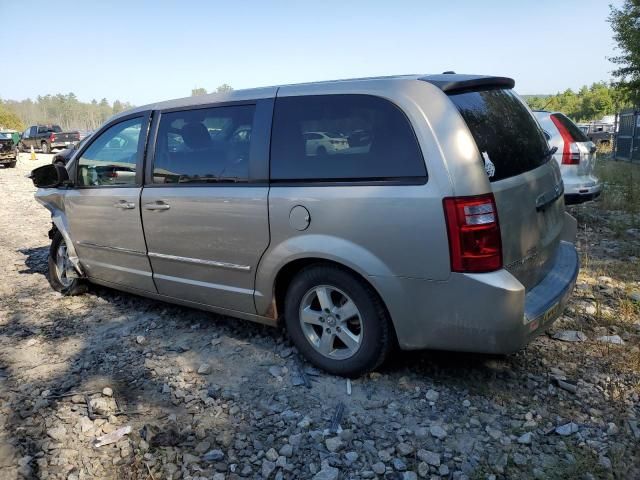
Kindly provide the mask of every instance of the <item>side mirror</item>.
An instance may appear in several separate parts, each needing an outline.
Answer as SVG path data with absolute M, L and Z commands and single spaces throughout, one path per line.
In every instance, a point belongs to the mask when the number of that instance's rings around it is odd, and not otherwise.
M 63 185 L 69 182 L 69 177 L 68 172 L 65 167 L 58 165 L 48 164 L 33 170 L 29 176 L 37 188 L 55 188 Z

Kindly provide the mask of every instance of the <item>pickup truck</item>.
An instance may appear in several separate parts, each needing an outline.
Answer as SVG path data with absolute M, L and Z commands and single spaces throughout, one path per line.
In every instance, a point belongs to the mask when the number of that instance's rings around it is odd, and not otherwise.
M 28 151 L 32 146 L 36 149 L 40 149 L 44 153 L 49 153 L 52 149 L 59 148 L 67 148 L 80 140 L 80 135 L 78 131 L 63 132 L 60 126 L 56 125 L 35 125 L 28 127 L 24 132 L 19 147 L 21 151 Z

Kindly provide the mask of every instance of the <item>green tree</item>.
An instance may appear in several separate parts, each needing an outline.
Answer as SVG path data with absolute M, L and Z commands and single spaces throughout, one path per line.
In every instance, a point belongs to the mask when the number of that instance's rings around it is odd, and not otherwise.
M 619 9 L 611 5 L 608 20 L 614 32 L 614 36 L 620 55 L 608 59 L 619 67 L 611 73 L 617 80 L 617 84 L 627 95 L 634 104 L 640 104 L 640 0 L 625 0 Z
M 10 129 L 15 130 L 21 131 L 25 128 L 24 124 L 16 114 L 10 110 L 0 103 L 0 128 Z
M 233 91 L 233 88 L 229 85 L 225 83 L 216 88 L 216 92 L 219 93 L 225 93 Z
M 205 95 L 207 94 L 207 90 L 205 88 L 199 87 L 195 87 L 197 88 L 193 88 L 191 92 L 191 96 L 196 96 Z

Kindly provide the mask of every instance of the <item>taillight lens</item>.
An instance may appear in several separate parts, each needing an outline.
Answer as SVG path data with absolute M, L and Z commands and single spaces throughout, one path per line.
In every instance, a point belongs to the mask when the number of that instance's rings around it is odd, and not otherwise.
M 444 211 L 447 225 L 452 272 L 472 272 L 477 273 L 494 271 L 502 268 L 502 255 L 501 238 L 496 206 L 493 194 L 463 197 L 450 197 L 443 200 Z
M 56 140 L 56 136 L 55 133 L 51 133 L 50 138 L 49 137 L 50 142 L 54 142 Z
M 563 147 L 561 163 L 565 165 L 578 165 L 580 162 L 580 153 L 577 144 L 575 143 L 572 135 L 564 125 L 555 115 L 551 115 L 550 118 L 558 130 L 563 141 Z

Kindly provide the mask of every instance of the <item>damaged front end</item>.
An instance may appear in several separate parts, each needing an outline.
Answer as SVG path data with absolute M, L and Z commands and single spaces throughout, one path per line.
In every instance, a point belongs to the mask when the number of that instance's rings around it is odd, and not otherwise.
M 39 188 L 35 195 L 35 199 L 47 209 L 51 212 L 52 227 L 47 234 L 51 240 L 55 236 L 56 232 L 60 232 L 64 239 L 67 248 L 68 258 L 72 268 L 67 269 L 67 276 L 70 278 L 84 278 L 85 275 L 76 252 L 73 242 L 69 234 L 69 230 L 64 208 L 64 190 L 49 188 Z

